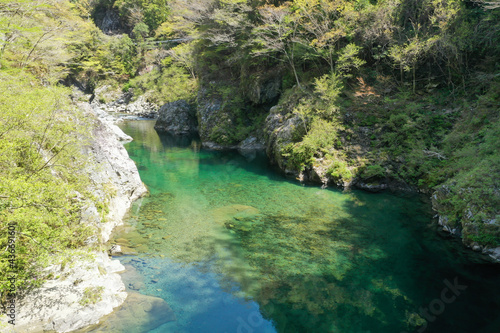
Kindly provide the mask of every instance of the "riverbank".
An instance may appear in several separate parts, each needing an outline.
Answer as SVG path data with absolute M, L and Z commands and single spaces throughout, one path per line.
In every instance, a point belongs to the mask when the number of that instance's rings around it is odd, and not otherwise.
M 84 113 L 85 117 L 91 118 L 92 142 L 87 146 L 82 148 L 92 162 L 90 168 L 85 171 L 91 181 L 91 190 L 93 194 L 104 207 L 105 214 L 100 214 L 97 206 L 89 203 L 81 213 L 81 222 L 96 227 L 99 233 L 88 239 L 87 244 L 97 250 L 89 254 L 84 251 L 75 251 L 70 259 L 53 258 L 54 264 L 44 269 L 52 278 L 46 281 L 41 287 L 27 293 L 19 302 L 15 328 L 10 325 L 1 328 L 6 332 L 40 332 L 45 331 L 68 332 L 95 324 L 104 316 L 108 315 L 125 301 L 127 294 L 119 273 L 124 271 L 125 267 L 116 260 L 109 259 L 104 243 L 108 240 L 113 229 L 122 223 L 123 218 L 133 201 L 145 194 L 147 190 L 141 180 L 136 166 L 123 146 L 123 142 L 131 141 L 130 137 L 125 134 L 114 124 L 112 119 L 97 106 L 79 102 L 78 106 Z

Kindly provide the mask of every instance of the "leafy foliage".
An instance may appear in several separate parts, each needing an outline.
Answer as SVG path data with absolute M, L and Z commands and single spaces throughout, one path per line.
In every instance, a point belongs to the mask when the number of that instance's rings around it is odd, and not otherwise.
M 159 105 L 170 102 L 182 99 L 190 100 L 194 100 L 197 86 L 196 80 L 191 77 L 184 68 L 172 62 L 172 58 L 165 58 L 163 62 L 164 65 L 159 69 L 135 78 L 131 80 L 124 86 L 124 90 L 133 89 L 135 94 L 147 94 L 149 100 Z
M 15 224 L 15 240 L 16 258 L 15 264 L 18 270 L 17 285 L 19 291 L 40 285 L 46 277 L 41 269 L 48 263 L 51 255 L 56 254 L 61 255 L 64 251 L 81 247 L 94 231 L 89 227 L 80 223 L 80 212 L 83 202 L 93 197 L 87 192 L 88 180 L 82 170 L 88 162 L 79 150 L 81 143 L 88 139 L 87 132 L 88 124 L 83 116 L 70 105 L 68 89 L 57 87 L 33 87 L 30 82 L 34 78 L 27 76 L 12 76 L 5 74 L 0 74 L 0 195 L 0 247 L 2 251 L 0 289 L 3 295 L 7 287 L 6 274 L 8 261 L 4 260 L 8 252 L 3 251 L 7 246 L 7 226 L 11 223 Z

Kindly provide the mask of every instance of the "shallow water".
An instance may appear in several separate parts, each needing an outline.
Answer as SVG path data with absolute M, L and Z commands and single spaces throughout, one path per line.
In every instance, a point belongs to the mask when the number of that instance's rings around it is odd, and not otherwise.
M 143 181 L 149 188 L 151 195 L 138 201 L 133 207 L 126 227 L 115 235 L 115 241 L 138 254 L 119 257 L 130 268 L 124 279 L 131 289 L 166 300 L 176 319 L 167 323 L 161 315 L 148 318 L 148 325 L 139 324 L 120 328 L 107 327 L 104 331 L 145 332 L 372 332 L 428 332 L 500 332 L 500 268 L 477 259 L 453 240 L 444 241 L 436 232 L 428 202 L 422 197 L 321 189 L 284 178 L 269 167 L 264 156 L 257 154 L 241 155 L 235 152 L 204 151 L 196 139 L 159 135 L 153 130 L 154 121 L 129 121 L 121 126 L 135 140 L 125 146 L 137 164 Z M 451 293 L 444 280 L 457 285 L 455 294 Z

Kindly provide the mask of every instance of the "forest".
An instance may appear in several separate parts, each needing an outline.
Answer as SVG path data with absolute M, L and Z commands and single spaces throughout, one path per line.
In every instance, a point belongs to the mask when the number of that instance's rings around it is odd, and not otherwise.
M 445 217 L 450 228 L 459 228 L 464 244 L 492 248 L 500 246 L 499 208 L 500 204 L 500 124 L 500 2 L 473 0 L 300 0 L 289 1 L 233 0 L 35 0 L 0 1 L 0 250 L 5 249 L 8 241 L 7 228 L 9 221 L 18 223 L 17 266 L 20 272 L 18 286 L 22 291 L 37 286 L 47 278 L 42 269 L 56 253 L 64 256 L 65 250 L 82 248 L 93 231 L 78 222 L 84 200 L 94 200 L 88 190 L 88 180 L 80 173 L 86 162 L 79 149 L 83 141 L 87 140 L 86 119 L 73 105 L 70 86 L 95 95 L 99 87 L 107 86 L 119 92 L 133 92 L 134 99 L 141 95 L 158 105 L 180 100 L 196 105 L 214 96 L 222 101 L 216 124 L 200 129 L 201 138 L 227 147 L 236 144 L 251 135 L 270 141 L 263 129 L 271 108 L 277 106 L 285 120 L 295 119 L 290 141 L 276 143 L 270 158 L 284 170 L 292 170 L 298 174 L 320 167 L 331 183 L 344 187 L 355 180 L 373 184 L 385 181 L 399 182 L 424 193 L 440 192 L 438 214 Z M 0 263 L 0 292 L 8 289 L 4 278 L 8 261 Z M 100 103 L 112 102 L 104 96 L 95 96 Z

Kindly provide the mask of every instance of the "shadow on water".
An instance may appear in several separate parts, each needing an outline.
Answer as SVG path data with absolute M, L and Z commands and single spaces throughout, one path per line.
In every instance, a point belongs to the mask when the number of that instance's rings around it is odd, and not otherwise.
M 274 180 L 286 181 L 301 186 L 297 181 L 286 177 L 278 173 L 270 172 L 270 167 L 265 151 L 259 150 L 251 150 L 243 151 L 233 150 L 219 151 L 202 148 L 200 139 L 197 134 L 183 135 L 176 135 L 166 132 L 159 132 L 153 129 L 155 120 L 145 120 L 141 121 L 128 121 L 121 125 L 126 129 L 127 133 L 136 140 L 128 144 L 131 157 L 135 157 L 134 151 L 140 146 L 141 148 L 154 153 L 174 152 L 186 148 L 192 153 L 198 155 L 200 167 L 205 167 L 209 168 L 214 165 L 221 165 L 226 166 L 226 174 L 231 173 L 233 169 L 238 168 L 257 175 L 268 177 Z
M 124 130 L 136 140 L 126 147 L 139 167 L 143 181 L 151 188 L 151 196 L 135 204 L 129 219 L 129 229 L 121 242 L 141 254 L 122 258 L 122 262 L 133 266 L 144 281 L 141 285 L 137 277 L 130 280 L 131 285 L 142 293 L 163 298 L 172 308 L 178 320 L 160 326 L 150 332 L 417 332 L 499 332 L 498 310 L 500 306 L 500 268 L 478 259 L 472 262 L 472 254 L 455 241 L 444 241 L 438 236 L 427 201 L 416 195 L 404 197 L 355 191 L 346 193 L 302 185 L 269 171 L 266 158 L 258 155 L 251 160 L 234 152 L 216 152 L 200 149 L 196 138 L 178 138 L 151 131 L 152 123 L 130 122 Z M 457 295 L 444 293 L 446 279 L 452 284 L 458 281 Z
M 219 248 L 232 249 L 232 258 L 243 256 L 249 267 L 239 270 L 228 268 L 223 276 L 231 276 L 246 296 L 259 303 L 262 315 L 273 322 L 277 332 L 413 332 L 426 325 L 425 332 L 498 332 L 498 304 L 500 273 L 498 265 L 486 263 L 473 264 L 467 255 L 456 258 L 448 252 L 452 247 L 461 252 L 459 243 L 443 245 L 433 229 L 427 226 L 431 217 L 415 207 L 414 202 L 408 202 L 386 195 L 384 199 L 395 203 L 394 211 L 401 211 L 398 218 L 401 223 L 388 223 L 377 206 L 365 207 L 365 193 L 354 193 L 355 200 L 344 203 L 343 209 L 352 213 L 345 217 L 336 218 L 330 222 L 318 220 L 325 212 L 311 210 L 299 219 L 286 216 L 264 216 L 248 219 L 234 219 L 224 225 L 236 234 L 234 239 L 213 238 L 196 244 L 198 248 Z M 443 290 L 451 285 L 458 287 L 455 296 L 450 289 L 444 295 L 454 300 L 448 304 L 438 300 L 443 297 Z M 222 268 L 227 263 L 219 263 Z

